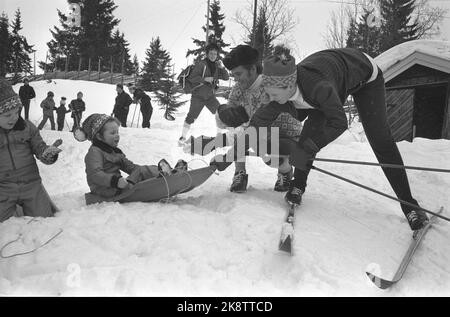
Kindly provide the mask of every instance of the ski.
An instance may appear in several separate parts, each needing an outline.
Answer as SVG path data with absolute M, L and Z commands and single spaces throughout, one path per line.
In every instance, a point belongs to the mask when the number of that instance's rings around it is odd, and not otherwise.
M 411 243 L 398 268 L 392 280 L 388 280 L 378 277 L 371 273 L 366 272 L 367 275 L 374 284 L 381 289 L 387 289 L 389 288 L 401 280 L 416 250 L 419 246 L 424 237 L 437 218 L 435 215 L 430 217 L 429 221 L 424 228 L 421 229 L 414 232 Z M 443 210 L 442 206 L 436 214 L 441 214 Z
M 288 213 L 285 221 L 282 226 L 281 235 L 279 245 L 279 250 L 282 251 L 287 252 L 291 255 L 293 254 L 292 245 L 294 238 L 294 223 L 295 213 L 296 207 L 299 205 L 295 204 L 292 204 L 288 203 L 289 205 Z

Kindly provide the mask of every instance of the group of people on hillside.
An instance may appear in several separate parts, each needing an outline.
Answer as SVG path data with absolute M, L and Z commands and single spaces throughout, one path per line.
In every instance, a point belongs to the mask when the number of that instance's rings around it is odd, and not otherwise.
M 217 46 L 207 45 L 205 58 L 195 67 L 192 75 L 198 86 L 192 93 L 190 107 L 178 143 L 193 154 L 205 155 L 212 151 L 211 142 L 217 147 L 232 146 L 231 153 L 215 156 L 209 164 L 221 172 L 234 162 L 236 169 L 230 190 L 234 192 L 246 192 L 248 177 L 245 166 L 245 156 L 250 154 L 250 149 L 278 169 L 274 191 L 286 192 L 285 199 L 289 204 L 300 205 L 306 189 L 308 175 L 312 167 L 312 162 L 319 151 L 333 141 L 347 129 L 347 121 L 343 105 L 348 96 L 352 94 L 369 143 L 380 163 L 403 165 L 402 159 L 387 122 L 384 79 L 382 71 L 371 57 L 355 49 L 348 48 L 325 50 L 312 54 L 297 64 L 286 47 L 275 47 L 273 54 L 261 61 L 257 50 L 247 45 L 240 45 L 231 50 L 220 63 L 217 59 L 219 51 Z M 113 196 L 143 179 L 156 176 L 161 170 L 156 166 L 139 166 L 129 161 L 119 148 L 119 126 L 126 126 L 126 119 L 132 99 L 123 90 L 123 86 L 117 85 L 117 97 L 112 116 L 104 114 L 94 114 L 88 117 L 76 132 L 76 139 L 92 141 L 92 145 L 85 159 L 88 183 L 92 192 L 101 195 Z M 22 105 L 10 87 L 2 83 L 5 87 L 0 98 L 0 137 L 15 134 L 19 135 L 0 144 L 23 138 L 31 138 L 31 142 L 21 144 L 23 153 L 17 157 L 26 157 L 27 163 L 19 166 L 1 150 L 2 156 L 0 173 L 6 173 L 8 181 L 1 180 L 0 184 L 10 191 L 22 168 L 32 168 L 41 186 L 33 155 L 45 163 L 50 164 L 55 161 L 59 152 L 57 147 L 45 145 L 32 124 L 19 116 Z M 412 230 L 421 229 L 429 220 L 412 196 L 405 169 L 382 168 L 398 198 L 409 203 L 400 205 Z M 218 134 L 214 137 L 187 137 L 191 125 L 205 106 L 215 115 L 218 129 L 229 129 L 228 133 Z M 218 79 L 228 79 L 229 72 L 236 80 L 226 104 L 220 105 L 215 96 L 215 92 Z M 12 203 L 25 203 L 21 197 L 12 196 L 0 204 L 0 221 L 7 219 Z M 280 138 L 273 143 L 270 135 L 261 135 L 258 128 L 278 127 Z M 133 89 L 133 97 L 143 105 L 150 101 L 137 89 Z M 256 146 L 250 144 L 246 130 L 254 129 L 257 139 Z M 245 151 L 235 149 L 240 143 L 245 145 Z M 131 175 L 126 178 L 121 177 L 120 170 Z M 277 149 L 271 148 L 270 144 L 277 144 Z M 45 211 L 35 215 L 46 215 Z M 261 148 L 262 142 L 268 143 Z

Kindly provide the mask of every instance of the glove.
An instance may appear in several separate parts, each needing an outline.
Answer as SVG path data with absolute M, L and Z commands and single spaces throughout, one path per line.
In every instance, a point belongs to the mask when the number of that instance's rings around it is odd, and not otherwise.
M 250 119 L 244 107 L 240 106 L 239 107 L 235 107 L 224 104 L 223 104 L 219 106 L 218 111 L 218 116 L 219 118 L 226 126 L 235 128 L 250 120 Z
M 231 162 L 227 162 L 226 159 L 226 155 L 216 155 L 215 158 L 214 156 L 210 162 L 210 166 L 217 168 L 217 170 L 222 171 L 223 171 L 229 166 L 233 163 Z

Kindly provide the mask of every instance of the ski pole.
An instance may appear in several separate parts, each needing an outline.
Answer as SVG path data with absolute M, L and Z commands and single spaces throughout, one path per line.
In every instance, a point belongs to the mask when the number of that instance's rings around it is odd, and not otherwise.
M 407 169 L 418 170 L 435 172 L 450 173 L 450 170 L 446 169 L 430 168 L 427 167 L 409 166 L 394 164 L 378 163 L 359 161 L 345 160 L 333 159 L 319 158 L 315 158 L 314 161 L 329 162 L 339 163 L 350 164 L 364 165 L 373 166 L 378 166 L 390 168 Z
M 332 173 L 322 169 L 312 166 L 312 169 L 325 174 L 339 179 L 372 192 L 376 193 L 380 195 L 391 199 L 396 201 L 413 208 L 416 210 L 421 210 L 450 222 L 450 218 L 449 218 L 428 210 L 417 205 L 408 202 L 389 195 L 369 187 L 346 178 Z
M 137 105 L 136 103 L 135 108 L 133 114 L 131 125 L 132 128 L 133 125 L 135 116 Z
M 137 124 L 137 126 L 135 127 L 139 128 L 139 124 L 140 114 L 140 110 L 138 113 Z

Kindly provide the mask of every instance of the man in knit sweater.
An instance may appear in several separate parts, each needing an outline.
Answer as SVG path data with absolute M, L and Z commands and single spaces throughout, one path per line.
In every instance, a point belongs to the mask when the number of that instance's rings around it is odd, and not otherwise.
M 297 119 L 302 120 L 307 117 L 297 142 L 285 142 L 280 139 L 280 152 L 289 153 L 291 164 L 295 166 L 294 178 L 285 199 L 290 203 L 300 204 L 302 196 L 305 191 L 308 175 L 317 152 L 342 134 L 347 128 L 347 120 L 343 105 L 348 96 L 352 95 L 368 140 L 379 162 L 389 164 L 403 165 L 402 159 L 387 122 L 384 79 L 382 71 L 369 56 L 357 50 L 348 48 L 325 50 L 312 54 L 295 66 L 295 60 L 285 48 L 276 47 L 273 55 L 264 60 L 263 85 L 272 102 L 261 108 L 252 117 L 251 126 L 258 127 L 270 126 L 285 107 L 294 106 L 297 111 Z M 398 198 L 417 206 L 417 202 L 412 196 L 405 169 L 382 168 L 384 173 Z M 424 211 L 400 204 L 412 230 L 421 229 L 428 220 Z M 213 159 L 211 164 L 217 166 L 219 170 L 225 169 L 230 163 L 220 156 Z
M 227 134 L 220 134 L 213 138 L 202 136 L 195 138 L 191 138 L 187 150 L 194 154 L 206 155 L 213 150 L 211 143 L 216 143 L 217 147 L 221 145 L 226 146 L 232 145 L 239 135 L 243 133 L 250 123 L 250 119 L 259 108 L 269 100 L 262 84 L 262 67 L 258 60 L 259 55 L 257 50 L 248 45 L 238 45 L 224 58 L 223 62 L 226 67 L 234 78 L 236 83 L 232 88 L 228 99 L 227 104 L 221 105 L 216 114 L 216 121 L 218 128 L 230 130 Z M 248 180 L 245 157 L 235 161 L 235 171 L 230 189 L 231 192 L 241 193 L 246 191 Z M 273 190 L 282 192 L 288 190 L 289 182 L 293 173 L 288 161 L 286 160 L 278 167 L 278 177 Z M 209 151 L 204 151 L 207 146 Z M 197 144 L 202 146 L 195 146 Z

